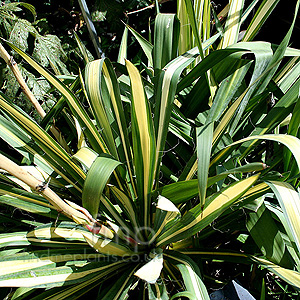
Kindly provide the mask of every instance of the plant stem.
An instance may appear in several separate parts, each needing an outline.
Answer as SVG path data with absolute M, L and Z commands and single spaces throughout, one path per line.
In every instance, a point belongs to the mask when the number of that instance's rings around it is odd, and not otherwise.
M 23 78 L 21 73 L 17 65 L 12 56 L 10 56 L 6 50 L 2 45 L 0 42 L 0 56 L 2 57 L 13 73 L 21 88 L 23 92 L 31 102 L 41 117 L 44 118 L 46 114 L 45 112 L 33 94 L 28 87 L 24 79 Z
M 34 95 L 28 87 L 19 69 L 17 64 L 13 58 L 6 50 L 0 42 L 0 57 L 2 57 L 5 62 L 9 67 L 13 73 L 20 86 L 22 91 L 32 104 L 42 119 L 46 116 L 46 113 Z M 59 130 L 53 126 L 51 126 L 50 129 L 51 133 L 53 134 L 57 141 L 59 141 L 66 150 L 70 154 L 70 150 L 67 144 L 64 139 L 63 139 Z
M 72 219 L 77 223 L 85 224 L 89 224 L 93 225 L 95 221 L 90 218 L 86 215 L 75 209 L 69 205 L 62 199 L 52 190 L 47 186 L 49 185 L 37 179 L 21 167 L 0 153 L 0 168 L 6 171 L 10 174 L 14 176 L 29 186 L 33 190 L 41 194 L 54 206 L 56 210 L 62 213 L 68 217 Z

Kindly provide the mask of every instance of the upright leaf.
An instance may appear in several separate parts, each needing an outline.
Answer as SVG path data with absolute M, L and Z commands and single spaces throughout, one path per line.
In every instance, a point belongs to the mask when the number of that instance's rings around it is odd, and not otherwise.
M 133 156 L 135 168 L 139 203 L 141 209 L 143 222 L 144 226 L 148 226 L 150 219 L 150 194 L 153 188 L 155 171 L 154 165 L 155 161 L 155 137 L 152 116 L 147 98 L 143 86 L 142 79 L 138 71 L 134 65 L 128 61 L 126 61 L 126 66 L 130 77 L 132 94 L 132 129 L 133 151 Z

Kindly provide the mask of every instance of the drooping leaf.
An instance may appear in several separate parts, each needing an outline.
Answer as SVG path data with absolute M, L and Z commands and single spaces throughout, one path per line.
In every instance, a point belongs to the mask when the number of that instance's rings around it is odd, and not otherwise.
M 108 157 L 100 157 L 102 156 L 96 158 L 91 166 L 84 184 L 84 187 L 82 197 L 83 206 L 95 217 L 96 217 L 99 209 L 99 205 L 101 200 L 101 196 L 107 182 L 117 166 L 121 164 L 120 162 Z
M 175 265 L 179 270 L 182 276 L 184 282 L 185 288 L 188 294 L 183 294 L 186 292 L 180 292 L 174 295 L 171 299 L 175 299 L 181 296 L 186 296 L 190 299 L 196 300 L 206 300 L 210 299 L 206 288 L 202 280 L 200 275 L 200 271 L 196 263 L 186 255 L 174 251 L 164 254 L 167 259 L 171 259 L 175 261 Z

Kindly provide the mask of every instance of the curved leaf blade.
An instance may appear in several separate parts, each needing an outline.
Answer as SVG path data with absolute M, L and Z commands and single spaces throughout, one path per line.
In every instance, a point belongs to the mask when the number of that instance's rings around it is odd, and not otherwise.
M 83 205 L 96 219 L 99 208 L 100 201 L 101 199 L 102 193 L 110 177 L 118 165 L 122 164 L 120 162 L 108 157 L 100 157 L 102 156 L 96 158 L 88 172 L 87 177 L 85 181 L 83 190 L 82 199 Z

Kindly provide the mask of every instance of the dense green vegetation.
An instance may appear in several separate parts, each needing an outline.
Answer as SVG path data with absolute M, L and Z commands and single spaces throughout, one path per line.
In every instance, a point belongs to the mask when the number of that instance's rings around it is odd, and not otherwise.
M 300 157 L 299 122 L 299 50 L 291 46 L 291 39 L 298 13 L 299 1 L 291 8 L 294 12 L 287 31 L 278 44 L 254 40 L 264 29 L 264 24 L 279 1 L 249 1 L 233 0 L 221 7 L 206 0 L 178 0 L 176 13 L 163 13 L 164 4 L 130 1 L 117 4 L 106 2 L 90 7 L 92 19 L 85 18 L 89 15 L 85 1 L 77 3 L 66 1 L 75 9 L 55 10 L 53 1 L 36 4 L 40 17 L 31 3 L 9 2 L 3 4 L 0 11 L 2 71 L 0 101 L 0 200 L 2 220 L 0 238 L 0 295 L 6 299 L 77 299 L 85 297 L 98 299 L 208 299 L 211 292 L 224 286 L 232 280 L 237 280 L 257 299 L 298 299 L 300 284 L 300 197 L 298 192 Z M 51 8 L 60 13 L 64 26 L 56 27 L 50 17 Z M 147 20 L 136 17 L 147 4 Z M 92 32 L 94 25 L 102 41 Z M 125 21 L 114 25 L 114 18 Z

